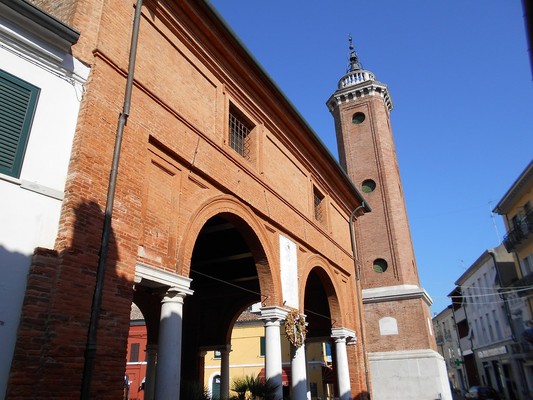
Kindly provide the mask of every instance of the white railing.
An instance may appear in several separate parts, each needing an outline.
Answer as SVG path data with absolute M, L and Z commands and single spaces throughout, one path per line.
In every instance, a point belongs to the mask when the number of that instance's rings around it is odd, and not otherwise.
M 363 82 L 371 80 L 376 80 L 373 74 L 367 71 L 363 70 L 357 70 L 351 72 L 347 74 L 341 78 L 338 84 L 338 88 L 340 89 L 357 84 Z

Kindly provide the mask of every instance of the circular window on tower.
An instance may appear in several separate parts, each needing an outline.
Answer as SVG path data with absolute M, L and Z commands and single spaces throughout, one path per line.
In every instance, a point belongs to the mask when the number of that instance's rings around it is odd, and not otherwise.
M 388 267 L 388 266 L 387 262 L 383 259 L 375 259 L 373 263 L 373 270 L 377 273 L 382 273 L 386 271 Z
M 370 193 L 374 191 L 376 187 L 376 182 L 371 179 L 367 179 L 362 182 L 361 188 L 364 193 Z
M 356 124 L 360 124 L 363 123 L 366 117 L 364 113 L 360 112 L 356 112 L 352 117 L 352 123 Z

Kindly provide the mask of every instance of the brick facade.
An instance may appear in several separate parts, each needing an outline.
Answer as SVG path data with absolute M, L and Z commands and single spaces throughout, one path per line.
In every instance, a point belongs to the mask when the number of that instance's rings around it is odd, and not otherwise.
M 136 267 L 140 264 L 203 282 L 191 273 L 199 270 L 198 237 L 206 237 L 212 229 L 230 225 L 252 254 L 259 295 L 237 296 L 230 289 L 219 288 L 227 297 L 219 299 L 202 286 L 185 300 L 184 332 L 184 375 L 193 375 L 195 345 L 222 343 L 236 314 L 255 299 L 266 305 L 282 306 L 279 235 L 290 238 L 297 248 L 300 309 L 305 311 L 306 283 L 316 273 L 322 277 L 330 322 L 361 334 L 357 288 L 355 282 L 348 224 L 350 212 L 361 204 L 362 198 L 314 134 L 206 4 L 194 1 L 171 3 L 147 1 L 143 6 L 131 109 L 124 132 L 98 331 L 96 359 L 90 396 L 100 399 L 116 399 L 122 397 L 131 301 L 135 301 L 147 316 L 149 343 L 157 340 L 158 311 L 152 311 L 161 293 L 150 287 L 135 284 Z M 73 149 L 55 250 L 37 250 L 30 276 L 8 391 L 9 399 L 70 399 L 79 397 L 88 327 L 95 284 L 107 191 L 118 119 L 122 109 L 134 3 L 126 1 L 66 1 L 63 8 L 47 8 L 74 25 L 82 34 L 73 51 L 76 57 L 92 68 L 86 85 Z M 233 106 L 253 125 L 250 139 L 252 156 L 246 160 L 229 145 L 228 113 Z M 352 396 L 363 396 L 367 391 L 361 345 L 349 346 Z M 323 197 L 323 218 L 317 221 L 313 196 L 317 190 Z M 45 9 L 54 2 L 39 2 Z
M 326 103 L 334 118 L 341 164 L 356 186 L 362 191 L 373 211 L 354 220 L 355 241 L 357 250 L 357 265 L 361 279 L 363 301 L 365 346 L 373 378 L 372 385 L 373 396 L 378 399 L 424 399 L 429 395 L 440 398 L 451 398 L 444 362 L 436 350 L 436 344 L 431 325 L 430 306 L 431 300 L 420 285 L 410 232 L 390 119 L 392 104 L 387 86 L 377 80 L 370 71 L 363 70 L 351 42 L 350 69 L 339 81 L 338 88 Z

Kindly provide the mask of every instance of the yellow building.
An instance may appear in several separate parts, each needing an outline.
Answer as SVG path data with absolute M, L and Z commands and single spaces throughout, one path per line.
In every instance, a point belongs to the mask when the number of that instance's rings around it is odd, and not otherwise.
M 517 273 L 520 280 L 513 285 L 516 287 L 523 287 L 532 286 L 533 282 L 533 162 L 532 160 L 522 173 L 499 202 L 493 211 L 503 216 L 507 232 L 503 243 L 508 252 L 515 254 Z M 533 297 L 531 297 L 533 290 L 521 292 L 523 297 L 529 297 L 529 305 L 530 313 L 533 308 Z
M 265 329 L 264 322 L 260 320 L 256 314 L 247 310 L 241 314 L 234 326 L 231 337 L 231 350 L 229 355 L 230 385 L 234 380 L 248 376 L 257 377 L 264 377 L 265 357 Z M 331 346 L 329 342 L 306 342 L 307 375 L 308 379 L 308 390 L 312 399 L 330 400 L 334 398 L 334 377 L 331 362 Z M 208 390 L 211 396 L 216 399 L 220 390 L 221 360 L 221 354 L 224 349 L 210 350 L 205 353 L 204 385 Z M 291 370 L 290 366 L 291 346 L 283 328 L 282 331 L 282 358 L 284 395 L 288 395 L 290 388 Z
M 533 393 L 533 243 L 533 162 L 532 160 L 499 202 L 493 211 L 503 216 L 507 232 L 503 243 L 508 252 L 514 255 L 517 280 L 507 287 L 506 296 L 508 301 L 507 310 L 515 343 L 511 348 L 512 358 L 518 361 L 519 369 L 519 385 L 525 393 Z

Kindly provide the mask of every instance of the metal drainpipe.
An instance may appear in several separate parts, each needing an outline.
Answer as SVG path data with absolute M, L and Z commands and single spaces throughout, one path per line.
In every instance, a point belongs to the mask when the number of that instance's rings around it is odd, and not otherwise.
M 369 395 L 368 399 L 370 399 L 370 385 L 366 351 L 365 342 L 363 322 L 363 312 L 362 307 L 363 303 L 361 298 L 359 296 L 360 290 L 360 282 L 359 269 L 357 263 L 357 250 L 355 240 L 354 226 L 353 224 L 356 212 L 361 209 L 366 207 L 364 200 L 361 205 L 354 209 L 351 214 L 349 223 L 350 227 L 350 235 L 352 250 L 356 281 L 356 293 L 358 305 L 358 310 L 359 320 L 361 332 L 361 341 L 363 353 L 363 357 L 365 372 L 365 379 Z
M 103 293 L 103 288 L 106 269 L 106 260 L 110 241 L 112 217 L 113 208 L 123 132 L 129 115 L 132 91 L 140 21 L 143 0 L 137 0 L 135 8 L 135 14 L 132 31 L 127 78 L 123 107 L 123 110 L 119 117 L 116 135 L 115 144 L 109 181 L 104 218 L 104 222 L 101 240 L 96 280 L 92 303 L 91 314 L 88 331 L 85 353 L 84 371 L 83 373 L 80 400 L 85 400 L 89 399 L 97 345 L 97 332 Z

